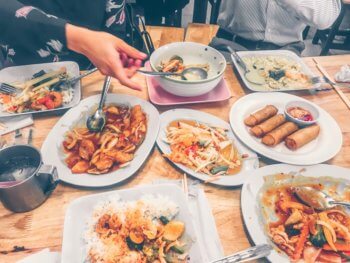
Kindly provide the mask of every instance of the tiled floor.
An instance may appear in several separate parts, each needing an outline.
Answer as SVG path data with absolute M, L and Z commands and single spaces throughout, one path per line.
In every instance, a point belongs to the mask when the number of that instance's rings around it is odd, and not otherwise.
M 303 57 L 313 56 L 317 56 L 321 53 L 321 49 L 320 45 L 313 45 L 312 43 L 312 39 L 314 35 L 316 30 L 315 29 L 311 29 L 305 42 L 306 47 L 302 54 Z M 183 9 L 182 26 L 185 27 L 192 21 L 193 11 L 193 6 L 194 0 L 191 0 L 189 4 Z M 349 51 L 334 50 L 330 50 L 329 54 L 343 54 L 350 53 Z M 350 14 L 344 19 L 343 24 L 345 24 L 350 25 Z M 207 18 L 209 17 L 210 13 L 210 5 L 209 5 L 207 14 Z

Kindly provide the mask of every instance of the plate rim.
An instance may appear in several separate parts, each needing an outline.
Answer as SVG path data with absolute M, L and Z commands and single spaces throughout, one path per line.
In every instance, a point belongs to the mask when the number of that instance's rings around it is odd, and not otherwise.
M 229 114 L 229 121 L 232 129 L 235 134 L 248 148 L 252 149 L 261 155 L 275 161 L 296 165 L 313 165 L 327 161 L 333 158 L 338 154 L 342 147 L 343 143 L 343 135 L 341 129 L 336 121 L 329 113 L 319 106 L 311 101 L 305 99 L 298 96 L 282 92 L 271 92 L 269 93 L 252 93 L 242 97 L 237 100 L 231 107 Z M 270 151 L 270 149 L 266 150 L 261 150 L 260 146 L 257 148 L 249 142 L 247 142 L 246 135 L 241 133 L 240 129 L 239 130 L 235 127 L 245 125 L 242 123 L 238 124 L 234 123 L 236 118 L 234 116 L 236 108 L 247 100 L 251 100 L 256 97 L 262 97 L 260 96 L 268 97 L 272 97 L 277 96 L 287 98 L 285 97 L 290 97 L 290 100 L 294 100 L 305 101 L 310 103 L 318 109 L 321 114 L 325 116 L 332 121 L 337 130 L 331 134 L 338 134 L 338 143 L 332 152 L 327 151 L 327 153 L 323 159 L 320 159 L 313 157 L 316 160 L 310 161 L 292 161 L 287 158 L 289 157 L 284 155 L 286 154 L 280 153 L 276 154 L 276 156 L 272 156 L 266 151 Z M 266 100 L 266 104 L 271 104 L 270 101 Z
M 239 147 L 245 148 L 250 153 L 248 154 L 257 158 L 250 160 L 251 162 L 252 169 L 243 171 L 231 177 L 239 176 L 239 178 L 244 178 L 237 182 L 231 183 L 226 182 L 224 177 L 224 182 L 220 180 L 221 179 L 207 183 L 214 185 L 226 187 L 237 187 L 242 185 L 246 179 L 249 173 L 259 168 L 259 162 L 256 153 L 239 140 L 239 139 L 233 132 L 231 127 L 229 123 L 216 116 L 209 113 L 197 110 L 190 109 L 184 108 L 176 108 L 163 112 L 160 116 L 160 120 L 161 124 L 159 130 L 156 142 L 157 146 L 161 153 L 164 153 L 162 145 L 166 144 L 162 140 L 162 128 L 166 127 L 172 119 L 167 119 L 165 124 L 163 119 L 168 115 L 174 112 L 177 114 L 184 113 L 182 114 L 191 113 L 197 115 L 201 115 L 201 117 L 209 117 L 215 120 L 224 124 L 228 127 L 229 133 L 229 137 L 235 141 L 235 143 L 240 145 Z M 198 180 L 203 181 L 211 178 L 207 175 L 203 174 L 194 172 L 192 169 L 188 168 L 183 165 L 167 160 L 178 169 L 190 175 Z
M 59 180 L 70 185 L 75 186 L 91 188 L 98 188 L 112 186 L 123 182 L 136 174 L 146 161 L 150 155 L 155 144 L 160 125 L 160 121 L 159 112 L 152 104 L 147 101 L 135 96 L 125 94 L 109 93 L 106 99 L 107 103 L 117 103 L 134 101 L 134 104 L 145 104 L 152 112 L 152 116 L 148 122 L 152 122 L 155 129 L 155 133 L 148 131 L 149 140 L 148 143 L 151 147 L 147 147 L 144 151 L 140 152 L 140 149 L 147 139 L 145 139 L 136 152 L 140 153 L 142 157 L 139 162 L 129 173 L 123 174 L 123 169 L 119 169 L 103 175 L 109 178 L 114 177 L 114 180 L 106 179 L 104 181 L 100 180 L 96 183 L 91 183 L 88 179 L 86 183 L 86 177 L 97 177 L 100 175 L 82 174 L 73 174 L 65 165 L 60 158 L 57 146 L 54 147 L 54 154 L 44 154 L 49 152 L 50 143 L 53 139 L 50 137 L 57 135 L 57 130 L 61 129 L 65 116 L 72 113 L 73 111 L 82 110 L 85 103 L 92 102 L 98 102 L 100 95 L 96 95 L 90 96 L 80 101 L 79 105 L 67 111 L 58 121 L 49 132 L 44 141 L 40 150 L 43 157 L 43 163 L 55 165 L 59 173 Z M 82 176 L 78 182 L 75 180 L 71 180 L 68 178 Z M 68 174 L 62 177 L 65 169 Z M 53 163 L 59 159 L 60 164 Z M 58 140 L 54 140 L 56 145 Z M 91 104 L 89 104 L 89 108 L 91 108 Z M 149 113 L 145 111 L 146 114 Z

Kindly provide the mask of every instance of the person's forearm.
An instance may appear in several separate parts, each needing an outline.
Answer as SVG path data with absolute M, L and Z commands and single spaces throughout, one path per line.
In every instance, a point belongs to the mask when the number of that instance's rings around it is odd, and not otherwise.
M 334 22 L 338 16 L 340 12 L 341 5 L 340 0 L 276 0 L 277 3 L 290 12 L 294 12 L 296 16 L 307 24 L 315 27 L 319 29 L 324 29 L 330 27 Z

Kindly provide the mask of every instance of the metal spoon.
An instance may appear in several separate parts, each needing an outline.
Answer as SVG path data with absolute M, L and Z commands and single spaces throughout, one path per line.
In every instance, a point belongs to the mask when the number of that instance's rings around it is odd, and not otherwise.
M 88 129 L 92 132 L 99 132 L 104 128 L 106 121 L 106 117 L 104 112 L 103 111 L 103 107 L 105 100 L 106 95 L 107 95 L 111 80 L 111 76 L 107 76 L 105 79 L 101 95 L 101 97 L 98 108 L 94 114 L 89 116 L 86 123 Z
M 350 203 L 344 202 L 335 201 L 332 197 L 323 192 L 307 186 L 300 186 L 298 187 L 294 187 L 293 190 L 298 197 L 304 202 L 308 205 L 318 210 L 324 210 L 332 208 L 338 205 L 346 206 L 346 207 L 350 208 Z
M 203 68 L 195 67 L 190 67 L 188 68 L 187 68 L 180 73 L 166 72 L 147 71 L 141 70 L 137 70 L 138 72 L 146 75 L 155 76 L 181 76 L 183 79 L 188 80 L 200 80 L 207 79 L 208 77 L 208 73 Z
M 252 83 L 258 85 L 262 85 L 266 83 L 265 78 L 259 74 L 256 70 L 249 70 L 245 63 L 244 62 L 236 52 L 231 47 L 227 46 L 227 48 L 230 52 L 231 57 L 232 61 L 236 60 L 239 65 L 241 66 L 244 71 L 244 75 L 247 80 Z

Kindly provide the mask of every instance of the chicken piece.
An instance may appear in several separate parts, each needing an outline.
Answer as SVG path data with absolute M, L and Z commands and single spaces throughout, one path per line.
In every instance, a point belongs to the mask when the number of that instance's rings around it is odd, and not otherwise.
M 294 209 L 293 208 L 292 213 L 288 218 L 285 223 L 285 225 L 290 225 L 298 223 L 302 221 L 303 217 L 302 218 L 302 214 L 299 209 Z
M 77 163 L 80 161 L 81 161 L 81 160 L 80 156 L 79 156 L 75 154 L 70 154 L 65 160 L 65 162 L 70 169 Z
M 82 159 L 89 160 L 91 158 L 95 151 L 95 147 L 94 143 L 90 140 L 86 139 L 83 139 L 80 145 L 79 150 L 79 155 Z
M 125 153 L 117 150 L 111 150 L 107 152 L 106 151 L 106 155 L 113 158 L 116 162 L 121 163 L 125 163 L 131 161 L 134 157 L 134 155 L 129 153 Z
M 131 110 L 131 130 L 132 130 L 139 126 L 140 123 L 145 121 L 146 119 L 146 117 L 142 110 L 141 106 L 139 105 L 135 105 Z
M 78 162 L 71 168 L 72 173 L 85 173 L 89 168 L 89 163 L 86 161 L 83 160 Z
M 100 157 L 98 161 L 94 163 L 97 169 L 101 171 L 104 170 L 109 169 L 111 168 L 113 164 L 113 160 L 109 157 L 103 154 L 100 154 Z

